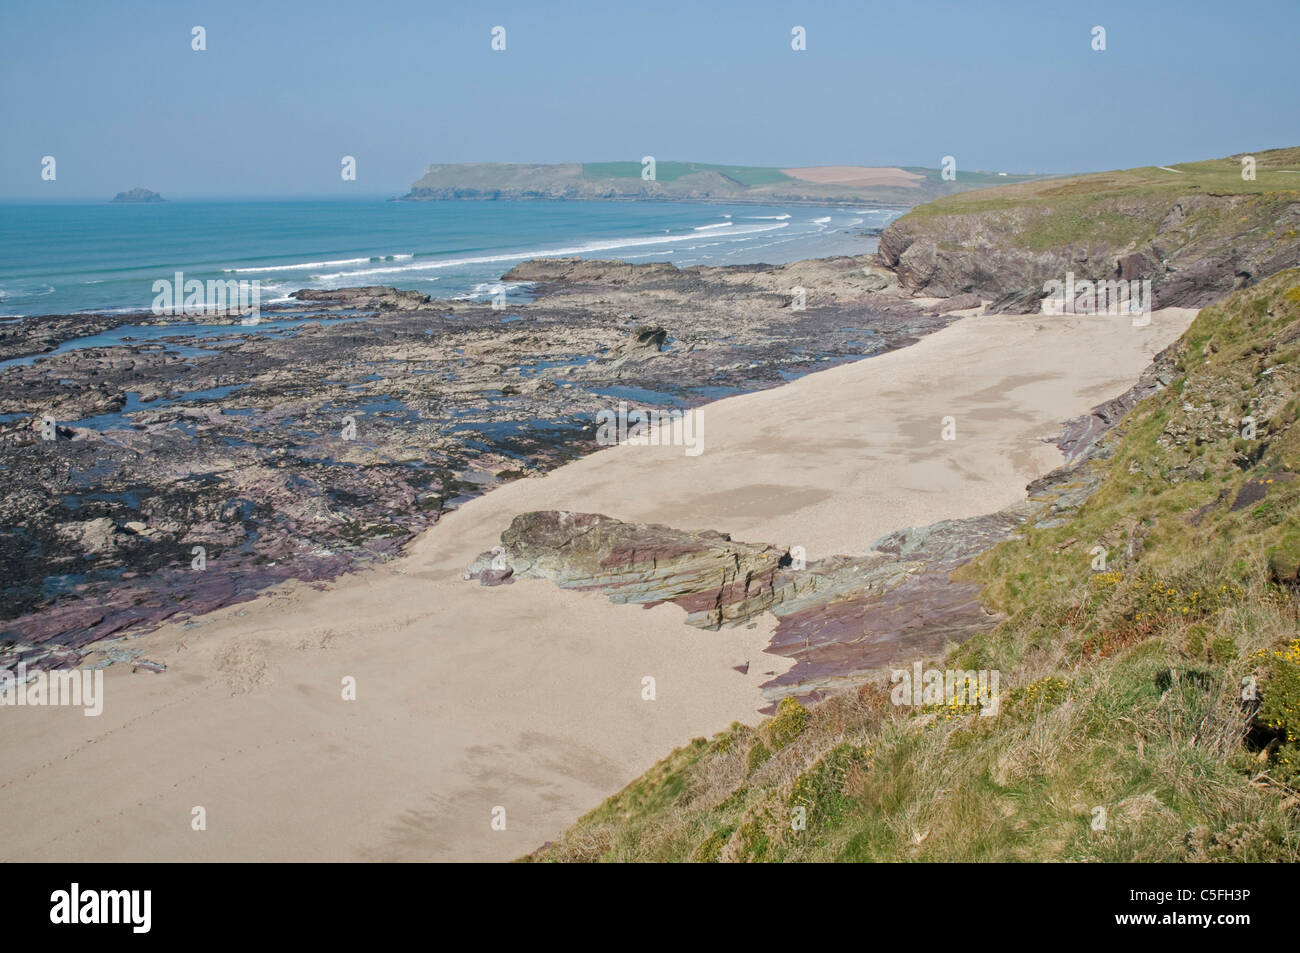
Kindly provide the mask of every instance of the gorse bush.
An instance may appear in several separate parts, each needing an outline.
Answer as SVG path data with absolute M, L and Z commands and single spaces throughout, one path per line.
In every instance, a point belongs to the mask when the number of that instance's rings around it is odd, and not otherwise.
M 1271 737 L 1272 757 L 1280 780 L 1294 783 L 1300 775 L 1300 638 L 1293 638 L 1285 646 L 1256 654 L 1254 658 L 1261 663 L 1266 673 L 1261 687 L 1261 699 L 1257 717 L 1260 728 Z
M 780 702 L 777 712 L 767 727 L 767 734 L 773 750 L 779 750 L 798 738 L 808 723 L 808 710 L 793 697 L 787 697 Z

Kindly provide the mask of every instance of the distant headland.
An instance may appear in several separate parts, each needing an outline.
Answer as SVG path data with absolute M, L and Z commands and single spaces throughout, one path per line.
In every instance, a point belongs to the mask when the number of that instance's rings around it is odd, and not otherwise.
M 950 194 L 976 188 L 1036 180 L 1045 176 L 958 171 L 953 163 L 952 168 L 832 166 L 797 168 L 773 168 L 655 160 L 648 156 L 639 161 L 553 164 L 473 163 L 430 165 L 402 200 L 494 200 L 498 199 L 641 200 L 774 204 L 836 205 L 866 202 L 907 207 Z

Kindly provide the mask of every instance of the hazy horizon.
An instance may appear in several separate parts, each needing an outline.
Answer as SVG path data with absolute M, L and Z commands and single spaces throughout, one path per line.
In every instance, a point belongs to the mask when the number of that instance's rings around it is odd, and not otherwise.
M 938 167 L 944 155 L 956 156 L 959 170 L 1065 174 L 1205 159 L 1300 144 L 1291 43 L 1300 28 L 1300 6 L 1278 2 L 1253 5 L 1249 17 L 1227 17 L 1212 3 L 1151 2 L 1139 10 L 1118 2 L 1041 4 L 1018 0 L 988 12 L 949 2 L 875 11 L 842 2 L 807 8 L 762 2 L 648 11 L 579 3 L 549 12 L 507 2 L 485 12 L 437 9 L 403 0 L 381 10 L 334 2 L 268 5 L 141 2 L 126 10 L 12 0 L 0 11 L 0 80 L 6 91 L 0 111 L 0 199 L 101 201 L 140 185 L 173 200 L 401 196 L 431 163 L 606 161 L 639 157 L 775 167 L 838 165 Z M 340 179 L 341 158 L 356 157 L 357 180 Z M 56 157 L 57 178 L 41 179 L 44 156 Z M 1106 50 L 1092 50 L 1093 26 L 1106 29 Z M 793 27 L 806 30 L 806 50 L 791 49 Z M 495 26 L 506 28 L 506 49 L 491 49 Z M 195 26 L 204 28 L 205 50 L 192 49 Z

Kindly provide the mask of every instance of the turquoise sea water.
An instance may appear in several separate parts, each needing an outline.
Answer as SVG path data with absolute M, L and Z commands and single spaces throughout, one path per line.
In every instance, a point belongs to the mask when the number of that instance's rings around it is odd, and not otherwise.
M 153 282 L 183 272 L 185 278 L 258 280 L 262 305 L 277 302 L 296 289 L 384 284 L 447 298 L 488 296 L 502 274 L 520 261 L 548 254 L 620 259 L 634 262 L 671 261 L 683 267 L 696 264 L 776 263 L 835 254 L 863 254 L 875 246 L 861 232 L 888 224 L 899 212 L 867 206 L 834 209 L 619 202 L 393 202 L 378 198 L 361 200 L 173 202 L 149 205 L 30 203 L 0 205 L 0 317 L 92 311 L 146 310 L 153 300 Z M 525 291 L 507 287 L 508 295 Z

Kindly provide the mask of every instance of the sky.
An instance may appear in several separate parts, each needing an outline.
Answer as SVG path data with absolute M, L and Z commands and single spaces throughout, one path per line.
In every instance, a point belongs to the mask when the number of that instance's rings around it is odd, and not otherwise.
M 591 161 L 657 159 L 787 167 L 831 164 L 939 166 L 947 154 L 964 170 L 1064 173 L 1164 164 L 1300 144 L 1300 70 L 1295 69 L 1300 0 L 1223 4 L 1199 0 L 1098 2 L 939 0 L 822 2 L 538 2 L 358 0 L 138 0 L 0 0 L 0 199 L 101 200 L 138 185 L 172 198 L 400 195 L 433 163 Z M 339 175 L 345 154 L 356 158 L 355 182 Z M 505 51 L 492 50 L 492 29 L 505 27 Z M 55 180 L 41 178 L 43 157 L 55 157 Z M 1106 50 L 1092 49 L 1095 26 L 1105 27 Z M 790 47 L 796 25 L 806 32 L 806 50 Z M 205 29 L 206 50 L 192 49 L 195 26 Z

